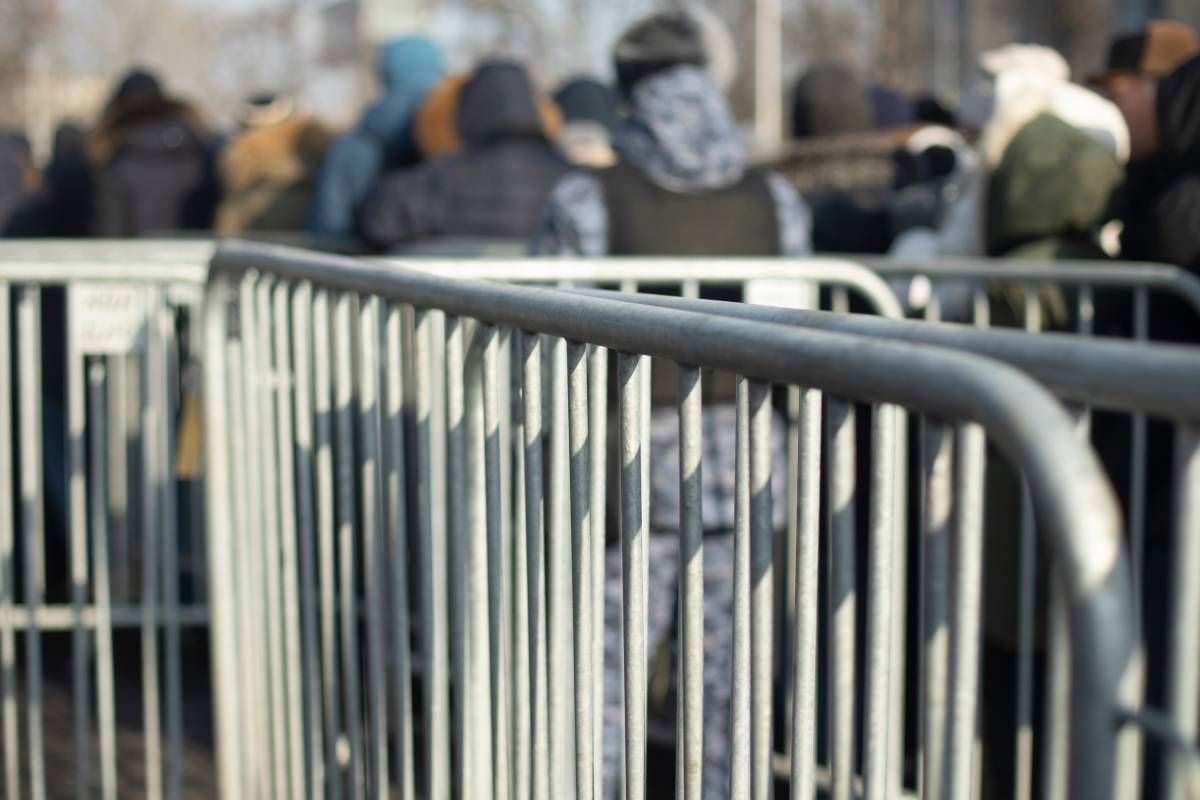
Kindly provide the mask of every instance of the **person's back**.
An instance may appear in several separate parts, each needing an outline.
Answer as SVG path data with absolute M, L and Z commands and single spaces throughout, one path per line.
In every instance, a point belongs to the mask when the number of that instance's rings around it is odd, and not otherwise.
M 701 37 L 685 11 L 655 15 L 629 31 L 614 51 L 619 84 L 631 107 L 630 117 L 617 128 L 613 142 L 620 164 L 600 171 L 571 173 L 556 186 L 530 248 L 535 255 L 612 255 L 807 255 L 810 251 L 810 216 L 807 208 L 782 176 L 748 168 L 736 123 L 722 93 L 703 67 L 707 59 Z
M 366 198 L 384 170 L 415 162 L 417 155 L 412 130 L 414 113 L 445 72 L 441 52 L 433 42 L 421 36 L 404 36 L 388 42 L 380 49 L 377 62 L 378 76 L 384 90 L 383 96 L 366 110 L 357 127 L 337 137 L 329 147 L 317 179 L 312 202 L 308 212 L 307 227 L 311 234 L 328 237 L 349 237 L 356 233 L 356 217 Z
M 250 99 L 243 112 L 242 130 L 219 156 L 219 167 L 223 197 L 217 212 L 216 229 L 220 235 L 232 235 L 248 231 L 292 232 L 304 229 L 317 172 L 331 137 L 324 125 L 313 116 L 297 111 L 291 98 L 265 95 Z
M 170 231 L 210 229 L 218 195 L 214 172 L 212 142 L 196 111 L 187 103 L 166 97 L 151 76 L 136 72 L 125 80 L 92 137 L 91 154 L 96 170 L 96 208 L 95 233 L 102 236 L 139 236 Z
M 94 184 L 86 150 L 87 135 L 83 128 L 71 122 L 64 122 L 56 129 L 52 156 L 42 173 L 39 190 L 11 216 L 5 235 L 17 237 L 83 237 L 90 234 L 93 220 L 93 204 Z
M 11 217 L 27 199 L 32 188 L 31 181 L 32 174 L 29 145 L 24 136 L 16 132 L 0 131 L 0 232 L 4 231 Z
M 363 207 L 358 224 L 364 236 L 372 245 L 384 248 L 436 237 L 474 237 L 527 239 L 535 227 L 552 186 L 569 169 L 566 161 L 546 138 L 533 89 L 525 70 L 515 63 L 494 62 L 482 65 L 462 88 L 458 110 L 458 129 L 465 146 L 462 151 L 411 169 L 396 171 L 384 176 Z

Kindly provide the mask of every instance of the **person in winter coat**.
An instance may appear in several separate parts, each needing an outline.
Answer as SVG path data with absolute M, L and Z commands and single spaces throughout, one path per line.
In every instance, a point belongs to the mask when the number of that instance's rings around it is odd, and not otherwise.
M 15 131 L 0 130 L 0 232 L 4 231 L 14 213 L 27 202 L 37 183 L 28 141 L 24 135 Z
M 782 176 L 748 167 L 730 108 L 709 69 L 709 50 L 699 26 L 686 10 L 655 14 L 634 25 L 616 45 L 614 55 L 619 89 L 628 102 L 629 115 L 614 128 L 613 147 L 620 161 L 612 168 L 574 172 L 557 185 L 530 249 L 537 254 L 551 256 L 802 256 L 810 253 L 810 218 L 807 207 Z M 703 795 L 712 799 L 729 796 L 729 671 L 732 655 L 732 604 L 734 411 L 730 387 L 711 375 L 705 383 L 703 500 L 705 537 L 705 622 Z M 654 674 L 670 676 L 678 560 L 679 483 L 678 478 L 678 425 L 673 411 L 651 411 L 651 521 L 647 644 Z M 619 670 L 605 669 L 603 797 L 614 798 L 620 771 L 619 729 L 622 721 Z M 619 663 L 619 551 L 608 550 L 606 586 L 606 665 Z M 650 714 L 670 721 L 668 679 L 653 681 Z M 651 379 L 655 405 L 664 400 L 662 386 L 674 383 L 674 367 L 655 362 Z M 782 426 L 775 424 L 772 438 L 776 464 L 782 463 Z M 782 506 L 777 506 L 776 524 L 782 524 Z M 781 478 L 787 470 L 775 469 L 772 477 Z
M 1178 265 L 1200 273 L 1200 57 L 1195 57 L 1158 83 L 1148 78 L 1128 81 L 1110 94 L 1124 114 L 1134 138 L 1134 162 L 1129 182 L 1124 190 L 1122 256 L 1127 259 L 1157 261 Z
M 461 151 L 465 145 L 459 126 L 459 109 L 462 92 L 473 73 L 456 73 L 446 77 L 431 90 L 422 103 L 414 119 L 414 139 L 421 159 L 430 160 Z M 546 138 L 551 141 L 557 141 L 561 133 L 562 119 L 559 110 L 551 99 L 539 93 L 537 97 L 537 110 Z
M 122 80 L 88 144 L 96 180 L 94 233 L 101 236 L 132 237 L 164 232 L 210 229 L 219 193 L 215 172 L 213 141 L 195 109 L 185 102 L 165 95 L 156 77 L 147 72 L 135 69 Z
M 303 230 L 316 176 L 331 138 L 329 130 L 313 116 L 298 112 L 291 98 L 265 95 L 252 98 L 243 113 L 242 130 L 219 156 L 219 169 L 224 195 L 217 212 L 216 229 L 220 235 L 234 235 L 248 231 L 298 231 Z
M 56 130 L 51 158 L 43 171 L 39 190 L 13 214 L 4 235 L 15 237 L 84 237 L 90 235 L 93 216 L 94 181 L 87 155 L 87 134 L 80 126 L 68 122 L 60 125 Z
M 703 67 L 705 54 L 694 25 L 684 12 L 667 12 L 635 25 L 618 45 L 615 54 L 620 89 L 630 102 L 630 117 L 617 128 L 612 141 L 620 163 L 606 170 L 573 172 L 556 185 L 531 246 L 533 254 L 561 256 L 648 255 L 809 255 L 811 219 L 806 205 L 782 176 L 748 167 L 734 118 L 723 95 Z
M 481 64 L 461 90 L 458 107 L 458 129 L 465 146 L 461 151 L 412 168 L 386 173 L 364 204 L 358 220 L 363 236 L 373 246 L 384 248 L 435 238 L 529 239 L 552 187 L 570 168 L 562 156 L 546 137 L 533 86 L 524 68 L 515 62 L 495 61 Z
M 308 220 L 308 229 L 313 234 L 329 237 L 348 237 L 356 234 L 356 217 L 363 203 L 383 171 L 415 162 L 417 158 L 412 131 L 413 117 L 425 97 L 445 73 L 442 54 L 435 44 L 423 37 L 408 36 L 393 40 L 382 47 L 378 56 L 378 75 L 384 89 L 384 96 L 368 109 L 355 129 L 336 138 L 329 148 L 319 175 Z

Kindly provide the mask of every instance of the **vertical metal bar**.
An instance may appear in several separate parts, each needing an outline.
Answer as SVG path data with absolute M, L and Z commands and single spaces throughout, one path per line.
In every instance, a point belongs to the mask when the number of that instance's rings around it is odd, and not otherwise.
M 354 424 L 354 349 L 352 320 L 354 313 L 355 297 L 344 292 L 337 296 L 334 308 L 334 381 L 336 424 L 336 467 L 339 586 L 340 590 L 340 622 L 346 734 L 349 739 L 349 791 L 351 799 L 365 796 L 366 753 L 364 749 L 361 704 L 356 566 L 357 554 L 355 545 L 356 515 Z
M 944 796 L 946 725 L 949 666 L 949 580 L 950 538 L 952 521 L 953 443 L 950 429 L 940 421 L 924 420 L 923 425 L 923 453 L 926 497 L 924 527 L 922 538 L 922 686 L 923 710 L 921 722 L 923 753 L 921 796 L 939 798 Z
M 773 783 L 772 757 L 773 753 L 773 706 L 772 699 L 774 586 L 773 581 L 773 535 L 771 477 L 771 433 L 772 413 L 770 384 L 754 380 L 749 386 L 750 436 L 749 446 L 751 553 L 751 637 L 752 779 L 752 796 L 758 800 L 770 800 Z
M 735 397 L 736 428 L 735 435 L 735 488 L 733 638 L 731 714 L 731 751 L 730 796 L 737 798 L 750 797 L 750 776 L 752 761 L 751 722 L 750 718 L 752 702 L 750 674 L 752 656 L 751 585 L 750 430 L 749 389 L 747 380 L 739 376 L 736 380 Z
M 143 337 L 141 419 L 142 450 L 141 523 L 142 545 L 141 640 L 144 746 L 146 778 L 146 796 L 155 800 L 163 795 L 159 673 L 158 664 L 159 556 L 158 552 L 163 532 L 157 523 L 160 518 L 159 506 L 165 480 L 165 466 L 159 462 L 159 441 L 165 398 L 159 396 L 161 360 L 159 353 L 163 345 L 158 335 L 154 305 L 150 305 Z
M 178 564 L 179 538 L 175 479 L 173 475 L 174 447 L 178 409 L 176 390 L 179 380 L 176 358 L 175 311 L 167 302 L 165 290 L 159 288 L 156 292 L 157 301 L 154 321 L 160 338 L 157 381 L 161 413 L 159 424 L 159 457 L 161 480 L 161 499 L 159 504 L 161 540 L 160 548 L 166 631 L 165 656 L 167 695 L 166 710 L 168 739 L 166 793 L 169 800 L 177 800 L 182 796 L 183 722 L 181 644 L 179 611 L 180 579 Z M 194 529 L 192 539 L 201 540 L 198 530 Z M 198 575 L 204 575 L 199 563 L 196 568 Z
M 130 470 L 128 446 L 130 435 L 127 414 L 129 381 L 127 371 L 129 357 L 125 354 L 105 356 L 108 378 L 107 384 L 108 440 L 106 445 L 108 490 L 111 585 L 115 599 L 122 602 L 128 599 L 128 576 L 130 511 L 128 479 Z
M 505 611 L 510 598 L 509 577 L 506 569 L 505 534 L 507 483 L 504 479 L 503 454 L 509 443 L 505 436 L 507 427 L 501 423 L 509 411 L 501 412 L 501 399 L 506 394 L 501 390 L 500 337 L 492 326 L 480 323 L 478 334 L 482 349 L 482 403 L 484 479 L 486 499 L 487 603 L 491 684 L 493 787 L 494 800 L 507 800 L 513 796 L 509 735 L 511 677 L 508 668 L 508 616 Z
M 815 794 L 819 601 L 820 505 L 822 396 L 820 392 L 810 389 L 801 389 L 800 408 L 798 478 L 797 552 L 795 581 L 796 615 L 794 621 L 793 691 L 791 757 L 791 774 L 793 798 L 810 800 Z
M 322 672 L 324 681 L 325 758 L 328 796 L 335 800 L 342 795 L 342 765 L 338 755 L 338 744 L 342 722 L 341 697 L 337 653 L 336 577 L 333 442 L 330 308 L 328 290 L 318 289 L 315 293 L 312 306 L 316 475 L 316 526 L 319 554 L 318 558 L 321 595 L 320 612 L 322 644 Z
M 291 335 L 289 311 L 290 284 L 280 281 L 272 289 L 273 357 L 272 371 L 274 390 L 279 501 L 279 552 L 282 607 L 283 662 L 286 666 L 285 699 L 287 710 L 287 758 L 291 795 L 299 800 L 307 796 L 305 769 L 311 749 L 311 732 L 304 719 L 304 662 L 302 657 L 300 607 L 297 549 L 297 505 L 295 471 L 295 434 L 292 414 L 294 385 L 289 355 Z
M 513 460 L 513 480 L 515 499 L 511 566 L 513 587 L 511 615 L 513 635 L 512 676 L 513 765 L 514 797 L 528 796 L 532 786 L 532 728 L 530 654 L 531 621 L 529 615 L 530 592 L 528 566 L 528 523 L 526 519 L 525 454 L 526 428 L 523 385 L 525 349 L 523 335 L 513 332 L 509 338 L 517 341 L 510 360 L 521 359 L 510 367 L 520 375 L 520 401 L 514 410 L 519 414 Z
M 40 289 L 24 287 L 17 291 L 17 331 L 20 464 L 20 493 L 23 547 L 25 564 L 24 590 L 27 619 L 26 629 L 27 735 L 29 754 L 28 764 L 31 796 L 36 800 L 45 800 L 45 768 L 43 730 L 41 635 L 37 619 L 37 611 L 44 599 L 42 549 L 44 541 L 41 437 L 42 433 L 41 394 Z
M 982 286 L 977 286 L 972 289 L 973 311 L 972 323 L 975 327 L 987 329 L 991 327 L 990 308 L 989 300 L 986 288 Z
M 391 632 L 396 662 L 392 689 L 396 730 L 394 738 L 394 765 L 400 800 L 412 800 L 415 796 L 414 748 L 412 715 L 409 587 L 408 576 L 410 564 L 407 536 L 407 497 L 403 367 L 403 312 L 400 306 L 388 305 L 385 316 L 383 353 L 386 358 L 384 392 L 384 444 L 385 494 L 387 502 L 388 562 L 391 587 Z
M 595 711 L 593 718 L 593 753 L 599 756 L 603 751 L 603 720 L 601 710 L 603 706 L 604 646 L 604 588 L 605 572 L 606 520 L 608 416 L 607 401 L 608 369 L 608 350 L 590 344 L 588 356 L 588 406 L 590 439 L 593 443 L 590 454 L 590 507 L 593 511 L 591 519 L 592 569 L 591 579 L 593 618 L 592 647 L 593 658 L 592 707 Z M 602 795 L 602 771 L 597 763 L 594 773 L 593 800 L 599 800 Z
M 895 543 L 892 554 L 892 605 L 890 611 L 892 622 L 892 649 L 890 658 L 889 743 L 886 790 L 889 797 L 899 796 L 903 790 L 906 727 L 905 708 L 907 666 L 908 538 L 909 439 L 908 434 L 908 415 L 902 407 L 895 407 L 894 487 L 893 496 L 895 506 L 893 524 Z
M 1043 796 L 1055 800 L 1068 797 L 1068 772 L 1066 763 L 1069 756 L 1070 700 L 1071 667 L 1069 611 L 1057 567 L 1052 567 L 1050 579 L 1048 621 L 1046 637 L 1047 651 L 1045 674 L 1044 732 L 1042 766 L 1042 784 Z
M 531 783 L 530 796 L 536 800 L 549 800 L 548 724 L 546 615 L 545 600 L 545 541 L 543 523 L 543 482 L 542 451 L 543 447 L 541 341 L 537 334 L 522 332 L 523 457 L 525 506 L 526 568 L 528 598 L 529 700 L 531 752 Z
M 831 799 L 847 800 L 853 796 L 855 709 L 855 637 L 856 605 L 855 500 L 856 496 L 855 409 L 850 403 L 839 400 L 829 402 L 827 419 L 830 454 L 829 460 L 828 585 L 831 620 L 829 649 L 830 721 Z
M 836 286 L 831 289 L 831 310 L 835 313 L 849 313 L 850 306 L 849 293 L 845 287 L 840 286 Z
M 867 614 L 865 650 L 865 669 L 863 779 L 866 798 L 882 800 L 888 796 L 887 778 L 891 728 L 890 723 L 891 699 L 890 680 L 893 626 L 891 614 L 894 598 L 892 583 L 894 577 L 893 558 L 896 549 L 895 520 L 896 505 L 893 495 L 896 487 L 895 470 L 897 466 L 895 455 L 897 408 L 880 404 L 873 408 L 870 504 L 870 530 L 868 548 Z
M 504 777 L 504 787 L 497 786 L 497 797 L 502 797 L 502 789 L 506 790 L 507 797 L 515 797 L 515 777 L 517 766 L 515 755 L 516 728 L 526 716 L 518 712 L 514 703 L 516 688 L 524 683 L 513 672 L 515 653 L 514 638 L 514 532 L 517 514 L 522 503 L 516 500 L 518 494 L 516 469 L 514 465 L 517 418 L 513 404 L 513 354 L 511 329 L 501 327 L 495 332 L 496 341 L 494 347 L 485 352 L 485 369 L 492 370 L 493 378 L 486 380 L 485 391 L 493 394 L 496 438 L 494 455 L 488 450 L 488 458 L 496 458 L 495 467 L 498 481 L 496 502 L 499 514 L 497 549 L 490 556 L 498 560 L 498 580 L 492 584 L 493 591 L 499 590 L 498 629 L 501 639 L 500 646 L 492 649 L 493 656 L 502 660 L 497 676 L 503 684 L 503 694 L 498 698 L 501 713 L 495 714 L 494 721 L 505 726 L 504 735 L 495 737 L 493 742 L 498 754 L 496 774 L 497 783 Z M 490 408 L 493 401 L 485 395 L 485 402 Z
M 949 798 L 970 798 L 974 776 L 973 760 L 977 722 L 982 612 L 984 471 L 986 454 L 984 431 L 976 424 L 964 424 L 959 426 L 955 442 L 954 465 L 954 545 L 952 549 L 952 605 L 950 623 L 949 661 L 949 682 L 950 690 L 945 761 L 946 774 L 943 785 Z
M 1192 426 L 1180 425 L 1176 433 L 1175 508 L 1169 644 L 1170 652 L 1167 677 L 1167 707 L 1176 732 L 1190 742 L 1195 741 L 1200 724 L 1197 716 L 1200 705 L 1200 666 L 1195 655 L 1200 651 L 1200 632 L 1196 623 L 1200 615 L 1200 588 L 1196 579 L 1200 562 L 1200 430 Z M 1179 752 L 1172 752 L 1166 758 L 1164 782 L 1171 799 L 1196 796 L 1200 788 L 1200 773 L 1194 760 Z
M 1033 790 L 1033 734 L 1034 628 L 1035 622 L 1037 557 L 1035 536 L 1036 532 L 1031 496 L 1027 485 L 1022 481 L 1020 506 L 1019 559 L 1017 727 L 1015 796 L 1017 800 L 1030 800 Z M 1040 333 L 1041 325 L 1040 306 L 1036 292 L 1029 287 L 1025 287 L 1025 302 L 1024 319 L 1026 332 Z
M 20 787 L 15 638 L 11 614 L 14 589 L 14 515 L 13 480 L 6 476 L 0 483 L 0 711 L 3 733 L 4 786 L 8 797 L 17 798 Z M 82 494 L 82 444 L 73 437 L 70 441 L 70 456 L 73 599 L 76 611 L 74 659 L 75 668 L 77 769 L 89 761 L 85 748 L 87 732 L 86 720 L 79 716 L 80 706 L 86 711 L 86 700 L 80 701 L 80 687 L 84 687 L 86 699 L 86 666 L 79 644 L 84 635 L 80 623 L 82 596 L 86 589 L 86 561 L 82 588 L 78 581 L 78 565 L 82 548 L 77 547 L 84 528 Z M 8 283 L 0 281 L 0 430 L 5 433 L 4 442 L 0 444 L 0 475 L 13 476 L 13 443 L 9 433 L 13 430 L 12 395 L 10 287 Z M 74 376 L 75 359 L 68 357 L 68 392 L 70 436 L 82 435 L 83 406 L 78 376 Z M 85 782 L 77 777 L 77 788 Z
M 72 642 L 76 797 L 82 800 L 91 792 L 91 755 L 90 738 L 91 692 L 88 684 L 89 642 L 87 626 L 83 618 L 89 585 L 85 449 L 83 438 L 85 434 L 84 358 L 79 346 L 75 315 L 67 314 L 67 439 L 70 525 L 71 593 L 73 616 Z M 0 486 L 0 585 L 0 614 L 6 615 L 0 626 L 5 701 L 4 738 L 8 771 L 7 796 L 18 798 L 17 754 L 18 750 L 15 687 L 15 652 L 10 619 L 13 571 L 11 481 L 5 478 Z M 12 430 L 10 396 L 8 293 L 6 285 L 0 284 L 0 430 L 6 435 Z M 11 448 L 0 448 L 0 474 L 12 475 Z
M 569 424 L 572 560 L 573 569 L 572 580 L 574 620 L 574 690 L 576 797 L 580 800 L 600 800 L 594 797 L 594 771 L 597 766 L 592 717 L 600 711 L 593 708 L 594 653 L 593 646 L 594 614 L 599 613 L 593 606 L 592 577 L 593 568 L 592 515 L 598 511 L 590 505 L 591 453 L 593 443 L 589 437 L 588 378 L 588 345 L 571 342 L 568 351 L 569 389 Z
M 641 385 L 645 372 L 642 362 L 647 357 L 622 353 L 619 357 L 621 480 L 622 622 L 624 681 L 625 800 L 642 800 L 645 794 L 647 667 L 646 624 L 646 573 L 648 522 L 644 516 L 642 493 L 648 489 L 643 483 L 642 450 L 647 446 L 642 419 L 644 397 Z
M 794 704 L 795 642 L 794 638 L 797 613 L 796 575 L 799 543 L 800 509 L 799 493 L 800 489 L 801 404 L 802 390 L 797 386 L 787 386 L 785 408 L 786 418 L 786 453 L 787 463 L 785 508 L 786 526 L 783 553 L 784 561 L 780 573 L 782 585 L 782 602 L 780 622 L 778 627 L 779 647 L 779 662 L 783 695 L 782 716 L 784 753 L 793 754 L 795 730 L 792 725 Z
M 447 518 L 448 522 L 450 618 L 450 649 L 452 684 L 456 698 L 464 698 L 468 685 L 467 650 L 468 621 L 467 596 L 467 516 L 464 387 L 464 362 L 463 323 L 457 316 L 445 315 L 445 388 L 447 435 Z M 474 727 L 468 720 L 467 701 L 452 703 L 454 715 L 453 744 L 453 772 L 456 781 L 455 796 L 463 798 L 471 796 L 475 782 L 471 776 L 475 766 Z
M 238 542 L 246 550 L 242 555 L 245 571 L 240 596 L 246 628 L 246 641 L 242 644 L 249 651 L 250 673 L 255 680 L 254 695 L 258 701 L 251 706 L 256 732 L 256 776 L 260 792 L 276 797 L 278 776 L 272 724 L 274 709 L 272 703 L 268 640 L 269 591 L 265 591 L 267 566 L 264 545 L 266 522 L 265 496 L 263 491 L 264 469 L 262 462 L 260 408 L 257 395 L 257 384 L 261 378 L 254 287 L 257 277 L 247 274 L 241 279 L 238 301 L 242 372 L 239 376 L 241 392 L 234 401 L 242 406 L 244 433 L 239 437 L 243 453 L 237 464 L 241 472 L 238 482 L 245 514 L 242 528 L 248 540 Z
M 229 392 L 227 410 L 229 417 L 231 453 L 229 457 L 235 516 L 227 544 L 232 583 L 231 592 L 237 604 L 235 622 L 237 663 L 234 674 L 238 678 L 230 681 L 238 689 L 234 707 L 240 716 L 236 723 L 238 735 L 245 738 L 239 745 L 245 749 L 245 767 L 242 773 L 243 785 L 237 788 L 244 795 L 251 796 L 260 791 L 269 771 L 264 764 L 262 725 L 262 703 L 242 702 L 242 698 L 263 697 L 259 692 L 260 675 L 254 643 L 259 640 L 255 624 L 256 616 L 249 605 L 253 602 L 247 587 L 261 585 L 252 572 L 252 547 L 246 548 L 242 532 L 254 529 L 248 500 L 246 410 L 244 386 L 245 368 L 242 356 L 242 343 L 239 338 L 231 338 L 225 344 L 229 375 Z
M 553 337 L 547 340 L 550 361 L 549 410 L 550 415 L 546 503 L 546 532 L 548 665 L 550 788 L 553 797 L 565 797 L 573 794 L 574 772 L 571 768 L 573 721 L 572 687 L 573 673 L 571 619 L 572 597 L 572 559 L 569 481 L 570 473 L 568 407 L 568 364 L 566 339 Z
M 434 395 L 433 386 L 434 365 L 432 360 L 434 339 L 432 311 L 418 310 L 416 314 L 415 368 L 414 372 L 417 425 L 416 429 L 418 526 L 422 609 L 422 651 L 425 661 L 425 728 L 428 745 L 426 786 L 429 797 L 446 798 L 450 797 L 449 709 L 446 669 L 448 665 L 446 603 L 438 602 L 437 593 L 443 592 L 446 572 L 445 539 L 434 535 L 435 497 L 432 460 Z
M 360 299 L 359 322 L 358 422 L 359 464 L 361 507 L 362 555 L 366 608 L 368 729 L 366 758 L 367 790 L 371 796 L 387 795 L 389 789 L 388 766 L 388 728 L 386 694 L 383 613 L 384 567 L 383 528 L 384 520 L 381 457 L 381 427 L 379 374 L 380 302 L 375 296 Z
M 115 706 L 115 696 L 111 626 L 111 596 L 110 592 L 107 519 L 105 499 L 107 495 L 105 464 L 106 420 L 105 369 L 98 359 L 89 370 L 89 387 L 91 406 L 94 411 L 94 423 L 91 427 L 92 530 L 95 571 L 94 598 L 96 614 L 96 669 L 102 796 L 109 800 L 114 800 L 117 792 Z
M 288 719 L 291 711 L 287 701 L 291 667 L 284 655 L 284 616 L 280 569 L 280 507 L 277 454 L 275 384 L 272 360 L 273 329 L 270 298 L 273 278 L 261 278 L 255 286 L 255 359 L 258 368 L 254 384 L 254 395 L 258 405 L 259 438 L 256 443 L 258 463 L 261 467 L 263 524 L 261 545 L 266 582 L 265 627 L 271 718 L 271 734 L 277 796 L 286 797 L 291 794 L 288 737 Z
M 472 748 L 466 754 L 472 761 L 470 795 L 485 800 L 493 797 L 493 724 L 491 634 L 489 622 L 489 518 L 483 376 L 484 329 L 477 324 L 465 365 L 465 432 L 467 527 L 465 580 L 466 586 L 466 679 L 463 702 L 470 710 Z
M 702 377 L 699 368 L 680 365 L 678 393 L 679 400 L 680 496 L 679 604 L 681 611 L 678 684 L 681 709 L 677 739 L 683 779 L 677 787 L 676 796 L 680 800 L 699 800 L 702 796 L 703 742 L 704 572 L 702 501 Z
M 207 532 L 211 657 L 213 678 L 216 764 L 219 790 L 223 796 L 232 796 L 243 789 L 240 713 L 237 624 L 238 618 L 235 596 L 236 579 L 230 546 L 234 527 L 231 473 L 229 394 L 227 386 L 227 317 L 230 287 L 227 278 L 218 274 L 213 276 L 206 292 L 204 312 L 204 386 L 209 400 L 205 405 L 206 466 L 205 494 L 208 528 Z
M 299 603 L 301 620 L 303 693 L 301 703 L 306 712 L 304 730 L 304 763 L 308 765 L 308 789 L 314 795 L 324 792 L 326 761 L 322 743 L 325 726 L 321 693 L 321 676 L 320 672 L 315 541 L 315 503 L 314 457 L 312 347 L 312 284 L 304 283 L 294 292 L 291 299 L 291 349 L 293 384 L 297 518 L 300 570 Z
M 1133 575 L 1133 594 L 1140 619 L 1144 562 L 1146 502 L 1147 439 L 1147 419 L 1144 413 L 1133 413 L 1131 419 L 1131 444 L 1130 497 L 1127 523 L 1130 542 L 1130 556 Z M 1143 287 L 1136 289 L 1134 309 L 1134 336 L 1136 341 L 1143 342 L 1149 340 L 1149 300 L 1147 290 Z

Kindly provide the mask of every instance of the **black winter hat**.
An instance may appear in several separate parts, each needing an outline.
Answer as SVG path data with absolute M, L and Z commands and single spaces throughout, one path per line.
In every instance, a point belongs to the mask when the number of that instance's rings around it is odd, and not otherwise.
M 706 67 L 708 59 L 703 33 L 694 18 L 686 12 L 677 10 L 654 13 L 636 23 L 625 32 L 614 47 L 614 60 L 619 88 L 628 96 L 639 82 L 659 72 L 683 64 Z
M 586 77 L 578 77 L 562 85 L 554 94 L 554 99 L 561 111 L 565 122 L 589 121 L 598 123 L 611 133 L 616 128 L 620 121 L 617 95 L 613 88 L 594 79 Z

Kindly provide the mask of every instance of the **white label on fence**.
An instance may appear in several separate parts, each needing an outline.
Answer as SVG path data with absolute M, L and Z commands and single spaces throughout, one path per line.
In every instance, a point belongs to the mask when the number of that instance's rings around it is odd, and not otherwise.
M 139 349 L 141 333 L 146 322 L 146 293 L 144 288 L 131 284 L 102 284 L 71 285 L 68 324 L 77 347 L 83 354 L 125 354 Z
M 745 281 L 744 301 L 749 304 L 758 304 L 797 309 L 815 309 L 817 296 L 814 284 L 808 281 L 793 279 L 754 279 Z

